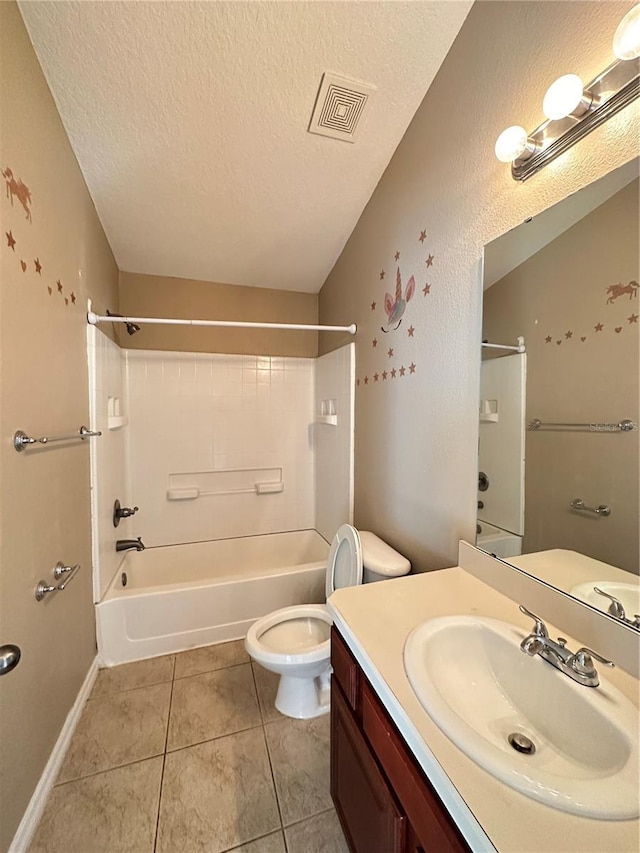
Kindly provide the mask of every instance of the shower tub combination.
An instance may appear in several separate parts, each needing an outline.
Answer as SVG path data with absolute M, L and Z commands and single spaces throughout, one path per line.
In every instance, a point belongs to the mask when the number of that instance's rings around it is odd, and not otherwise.
M 325 603 L 325 575 L 329 544 L 314 530 L 299 531 L 149 548 L 141 552 L 128 551 L 103 599 L 97 604 L 96 613 L 100 664 L 110 666 L 215 643 L 243 638 L 254 621 L 275 609 L 303 603 Z

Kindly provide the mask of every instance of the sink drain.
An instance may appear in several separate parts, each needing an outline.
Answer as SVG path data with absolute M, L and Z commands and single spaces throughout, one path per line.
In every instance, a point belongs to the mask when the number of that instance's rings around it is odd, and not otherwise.
M 515 732 L 508 735 L 508 743 L 518 752 L 527 755 L 532 755 L 535 753 L 536 749 L 535 745 L 532 740 L 525 735 L 519 732 Z

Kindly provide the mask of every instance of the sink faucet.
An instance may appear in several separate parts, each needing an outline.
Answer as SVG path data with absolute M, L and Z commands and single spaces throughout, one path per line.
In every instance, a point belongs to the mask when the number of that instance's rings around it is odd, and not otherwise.
M 610 601 L 610 604 L 607 612 L 614 617 L 637 628 L 640 628 L 640 614 L 634 614 L 633 621 L 627 616 L 624 607 L 618 599 L 606 592 L 595 586 L 593 588 L 596 593 L 606 598 Z
M 136 539 L 124 539 L 116 541 L 116 551 L 119 552 L 131 549 L 134 549 L 138 551 L 143 551 L 145 548 L 140 536 Z
M 599 683 L 598 674 L 593 663 L 594 658 L 605 665 L 613 667 L 613 662 L 608 660 L 589 648 L 581 647 L 575 654 L 566 648 L 566 639 L 559 637 L 557 641 L 553 641 L 544 622 L 537 616 L 522 605 L 519 606 L 520 611 L 534 620 L 535 624 L 530 634 L 521 642 L 520 647 L 523 652 L 531 656 L 538 655 L 547 662 L 581 685 L 592 687 L 597 687 Z

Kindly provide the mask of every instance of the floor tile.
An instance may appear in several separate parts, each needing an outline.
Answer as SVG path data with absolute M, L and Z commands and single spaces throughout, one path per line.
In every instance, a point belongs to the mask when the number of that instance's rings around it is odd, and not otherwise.
M 280 821 L 263 731 L 258 728 L 231 735 L 167 754 L 162 789 L 157 847 L 157 853 L 219 853 L 280 829 Z
M 174 655 L 159 657 L 99 670 L 90 698 L 108 695 L 132 689 L 171 681 L 173 677 L 174 663 Z
M 287 718 L 265 725 L 265 732 L 275 780 L 276 788 L 284 825 L 288 825 L 332 808 L 332 802 L 329 791 L 330 723 L 328 714 L 311 720 L 296 720 Z
M 260 725 L 261 721 L 250 664 L 245 664 L 174 681 L 167 749 L 173 750 Z
M 169 712 L 171 683 L 146 687 L 92 700 L 87 702 L 74 734 L 57 781 L 58 783 L 85 776 L 161 754 L 164 750 Z
M 285 832 L 288 853 L 349 853 L 349 849 L 340 825 L 335 809 L 328 811 L 288 827 Z
M 280 676 L 265 669 L 254 661 L 252 665 L 263 722 L 269 722 L 283 719 L 283 715 L 279 712 L 275 706 L 275 702 Z
M 176 655 L 175 677 L 179 678 L 198 674 L 244 663 L 248 663 L 250 659 L 245 649 L 243 640 L 235 641 L 208 646 L 187 651 Z
M 55 787 L 49 796 L 45 810 L 29 849 L 29 853 L 114 853 L 153 853 L 163 758 L 157 757 Z
M 233 849 L 230 853 L 286 853 L 286 849 L 284 839 L 282 832 L 278 832 L 269 835 Z

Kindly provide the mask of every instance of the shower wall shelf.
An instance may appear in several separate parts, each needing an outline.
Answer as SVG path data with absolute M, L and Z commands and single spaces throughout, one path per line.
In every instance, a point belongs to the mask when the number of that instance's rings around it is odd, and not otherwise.
M 259 495 L 280 493 L 284 490 L 283 473 L 281 467 L 267 468 L 247 468 L 221 469 L 213 471 L 204 471 L 185 473 L 174 473 L 169 475 L 169 483 L 166 495 L 168 501 L 194 500 L 202 497 L 247 494 Z
M 334 415 L 320 415 L 316 417 L 315 422 L 319 424 L 323 424 L 328 425 L 337 426 L 338 421 L 337 419 L 337 415 L 333 414 Z
M 107 421 L 108 429 L 111 430 L 117 430 L 129 424 L 129 418 L 125 416 L 110 416 Z

